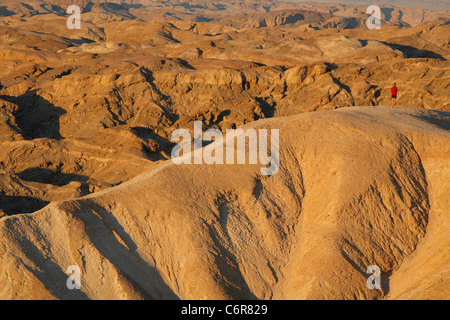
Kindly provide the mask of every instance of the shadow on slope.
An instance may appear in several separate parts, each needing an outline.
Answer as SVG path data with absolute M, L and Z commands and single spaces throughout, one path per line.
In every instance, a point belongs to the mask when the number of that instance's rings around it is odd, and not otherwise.
M 58 171 L 54 171 L 49 169 L 41 168 L 29 168 L 17 174 L 19 178 L 25 181 L 42 183 L 55 185 L 56 186 L 63 186 L 73 181 L 81 182 L 82 183 L 87 182 L 89 177 L 81 175 L 73 174 L 69 174 Z
M 396 44 L 388 43 L 384 43 L 395 49 L 400 51 L 408 58 L 428 58 L 437 59 L 442 61 L 446 61 L 448 60 L 439 54 L 432 51 L 420 49 L 415 48 L 411 46 Z
M 99 251 L 119 272 L 126 282 L 145 299 L 156 299 L 179 300 L 179 298 L 165 282 L 157 269 L 144 260 L 137 251 L 138 247 L 116 218 L 104 208 L 91 200 L 85 200 L 84 204 L 89 206 L 90 210 L 81 212 L 79 217 L 84 220 L 89 227 L 87 230 L 87 235 L 89 239 Z M 118 237 L 123 241 L 119 242 Z
M 59 118 L 67 112 L 63 109 L 55 106 L 50 102 L 37 94 L 37 90 L 32 90 L 18 97 L 14 97 L 2 96 L 2 99 L 14 103 L 19 106 L 15 114 L 17 124 L 26 139 L 32 140 L 39 138 L 48 138 L 58 140 L 64 139 L 63 138 L 60 133 L 60 125 Z
M 11 196 L 0 194 L 0 210 L 1 210 L 8 215 L 12 215 L 30 213 L 37 211 L 43 208 L 49 204 L 49 202 L 36 198 L 32 197 L 18 196 Z
M 442 111 L 431 110 L 427 110 L 427 113 L 424 113 L 419 115 L 413 114 L 412 116 L 425 121 L 438 127 L 446 130 L 450 130 L 450 112 Z

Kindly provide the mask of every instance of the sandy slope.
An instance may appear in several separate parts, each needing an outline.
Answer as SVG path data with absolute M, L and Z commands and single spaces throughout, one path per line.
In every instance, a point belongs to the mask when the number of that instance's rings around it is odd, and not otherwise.
M 312 299 L 449 298 L 449 240 L 448 195 L 450 191 L 450 113 L 408 108 L 356 107 L 257 121 L 245 127 L 280 129 L 280 172 L 270 177 L 259 176 L 261 165 L 175 165 L 168 161 L 124 184 L 84 198 L 51 204 L 37 213 L 0 218 L 0 299 L 78 298 L 83 299 L 137 299 L 141 298 L 166 299 L 226 299 L 231 298 L 258 299 Z M 382 270 L 383 290 L 367 290 L 365 269 L 370 265 L 378 265 Z M 71 291 L 66 288 L 66 268 L 76 264 L 82 269 L 82 291 Z
M 170 136 L 176 128 L 191 128 L 194 120 L 202 120 L 205 127 L 225 131 L 260 119 L 295 115 L 300 113 L 361 105 L 380 106 L 391 104 L 390 89 L 395 81 L 399 87 L 398 104 L 434 110 L 450 111 L 450 57 L 450 13 L 383 6 L 382 29 L 367 30 L 367 6 L 334 5 L 319 3 L 290 3 L 268 0 L 224 1 L 211 0 L 167 1 L 155 0 L 111 1 L 93 0 L 28 0 L 23 2 L 0 0 L 0 214 L 12 215 L 37 211 L 49 203 L 92 194 L 127 181 L 165 161 L 172 147 Z M 83 8 L 81 29 L 68 30 L 66 9 L 69 4 L 78 4 Z

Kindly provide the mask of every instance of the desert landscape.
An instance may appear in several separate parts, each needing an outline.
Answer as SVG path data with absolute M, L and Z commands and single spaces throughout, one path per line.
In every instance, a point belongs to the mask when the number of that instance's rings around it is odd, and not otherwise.
M 381 5 L 381 29 L 368 29 L 367 5 L 359 1 L 342 3 L 262 0 L 115 0 L 29 0 L 21 2 L 0 0 L 0 300 L 82 299 L 247 300 L 405 300 L 450 299 L 450 10 L 443 1 L 425 1 L 426 7 Z M 200 122 L 204 131 L 213 129 L 224 134 L 234 129 L 279 132 L 276 175 L 261 175 L 261 164 L 174 164 L 174 131 L 186 130 L 193 134 L 194 124 Z M 67 8 L 73 4 L 81 8 L 81 29 L 69 29 Z M 81 272 L 81 288 L 72 290 L 66 286 L 69 266 L 78 266 Z M 374 289 L 367 286 L 369 265 L 380 267 L 381 288 Z M 395 82 L 398 88 L 397 106 L 391 107 L 391 88 Z M 225 149 L 217 139 L 203 148 Z

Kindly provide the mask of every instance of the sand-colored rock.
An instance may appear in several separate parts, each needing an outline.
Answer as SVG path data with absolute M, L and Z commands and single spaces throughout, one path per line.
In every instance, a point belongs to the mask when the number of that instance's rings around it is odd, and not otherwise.
M 176 165 L 169 161 L 119 186 L 84 198 L 55 203 L 35 213 L 0 219 L 0 278 L 2 299 L 70 298 L 111 299 L 147 298 L 160 299 L 368 299 L 399 298 L 448 299 L 448 228 L 447 209 L 449 150 L 449 113 L 406 108 L 390 108 L 356 107 L 259 121 L 243 127 L 280 129 L 280 172 L 270 177 L 259 176 L 260 165 Z M 82 270 L 82 291 L 65 290 L 66 267 L 77 264 Z M 367 290 L 365 270 L 370 265 L 378 265 L 383 271 L 383 290 Z

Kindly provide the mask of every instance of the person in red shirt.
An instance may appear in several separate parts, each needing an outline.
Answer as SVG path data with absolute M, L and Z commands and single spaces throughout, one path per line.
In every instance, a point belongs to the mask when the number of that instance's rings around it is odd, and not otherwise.
M 394 83 L 393 87 L 391 89 L 392 103 L 392 107 L 395 107 L 397 100 L 397 95 L 398 89 L 396 85 L 396 83 Z

